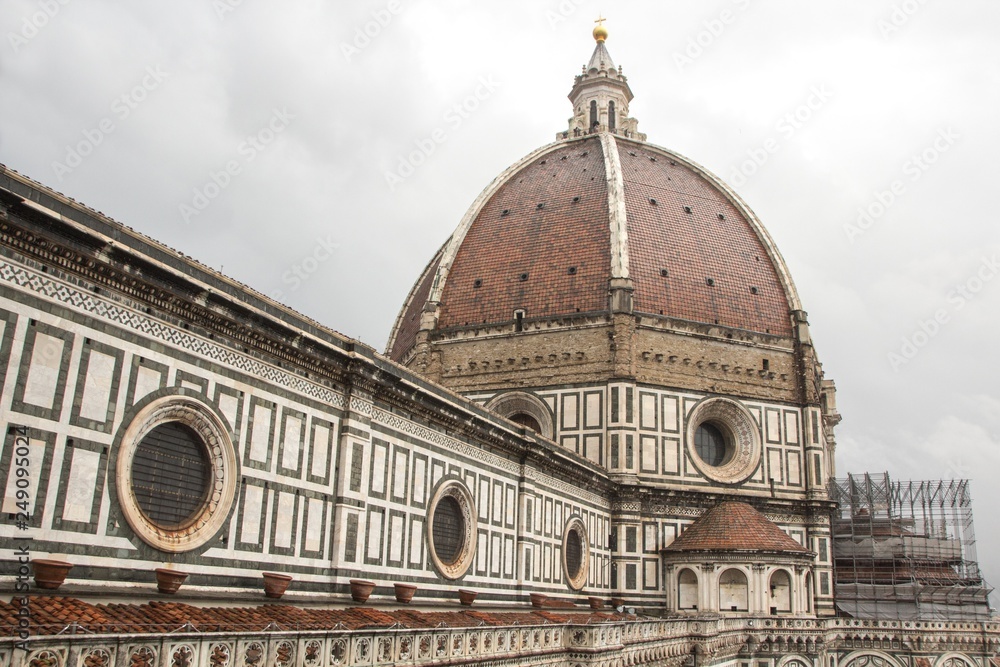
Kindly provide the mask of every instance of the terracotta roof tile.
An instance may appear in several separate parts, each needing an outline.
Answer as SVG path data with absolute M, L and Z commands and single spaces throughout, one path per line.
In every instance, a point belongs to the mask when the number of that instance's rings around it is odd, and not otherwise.
M 515 309 L 525 309 L 528 318 L 607 310 L 610 263 L 610 235 L 607 188 L 603 151 L 597 139 L 563 145 L 543 155 L 511 177 L 483 207 L 458 250 L 442 294 L 440 328 L 513 321 Z
M 601 141 L 595 138 L 554 145 L 505 180 L 478 212 L 458 248 L 443 286 L 438 329 L 513 323 L 515 310 L 524 309 L 528 318 L 608 311 L 611 258 L 607 170 Z M 793 335 L 790 300 L 763 237 L 730 193 L 675 154 L 647 144 L 616 137 L 624 184 L 629 272 L 634 286 L 634 307 L 637 312 L 788 337 Z M 439 261 L 437 256 L 416 283 L 397 321 L 396 336 L 387 354 L 400 362 L 412 348 Z
M 119 634 L 169 633 L 189 624 L 200 632 L 258 632 L 273 624 L 284 630 L 331 630 L 337 627 L 352 629 L 389 627 L 398 624 L 408 628 L 500 626 L 574 622 L 584 623 L 615 618 L 613 613 L 535 610 L 494 612 L 473 610 L 429 611 L 359 607 L 329 609 L 272 604 L 255 607 L 200 607 L 177 602 L 154 601 L 142 604 L 93 604 L 71 598 L 55 596 L 31 596 L 29 600 L 33 634 L 44 635 L 56 634 L 74 622 L 91 632 Z M 10 602 L 0 602 L 0 636 L 14 636 L 17 632 L 20 601 L 17 597 Z
M 715 551 L 777 552 L 810 553 L 806 549 L 752 507 L 741 502 L 723 502 L 708 511 L 692 524 L 663 551 L 672 552 Z
M 690 168 L 653 147 L 618 139 L 624 181 L 628 228 L 630 272 L 635 286 L 634 302 L 636 311 L 784 336 L 792 336 L 789 302 L 784 289 L 762 241 L 747 219 L 718 187 Z

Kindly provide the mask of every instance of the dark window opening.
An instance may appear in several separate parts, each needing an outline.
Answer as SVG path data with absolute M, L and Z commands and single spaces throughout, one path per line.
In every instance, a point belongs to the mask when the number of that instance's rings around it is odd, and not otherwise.
M 608 126 L 610 131 L 613 132 L 616 130 L 616 116 L 615 103 L 611 100 L 608 107 Z
M 541 427 L 537 419 L 530 415 L 522 412 L 513 414 L 509 418 L 510 420 L 520 425 L 539 433 L 541 432 Z
M 591 130 L 599 126 L 598 109 L 596 100 L 590 102 L 590 124 Z
M 583 551 L 582 538 L 579 532 L 575 528 L 570 530 L 567 537 L 566 552 L 566 561 L 567 575 L 570 580 L 575 579 L 580 575 L 582 566 Z
M 141 512 L 156 526 L 169 530 L 177 530 L 191 523 L 201 511 L 208 496 L 211 482 L 211 466 L 206 449 L 199 435 L 191 428 L 178 422 L 170 422 L 157 426 L 144 437 L 137 447 L 132 464 L 132 489 Z
M 714 467 L 722 465 L 727 460 L 727 444 L 726 439 L 721 430 L 711 423 L 704 423 L 698 426 L 695 436 L 695 449 L 698 456 L 707 464 Z
M 434 550 L 439 560 L 446 565 L 454 565 L 458 560 L 464 545 L 464 520 L 462 510 L 458 501 L 453 496 L 445 496 L 438 503 L 435 509 L 432 529 Z

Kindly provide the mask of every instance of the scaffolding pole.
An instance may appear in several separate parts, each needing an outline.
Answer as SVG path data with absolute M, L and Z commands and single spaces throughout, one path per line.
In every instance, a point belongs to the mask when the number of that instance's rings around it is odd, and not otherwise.
M 971 497 L 968 480 L 945 480 L 893 482 L 887 473 L 872 475 L 866 473 L 862 476 L 851 475 L 831 482 L 831 497 L 837 504 L 833 519 L 836 597 L 840 613 L 860 618 L 895 618 L 903 620 L 987 620 L 989 616 L 988 596 L 991 591 L 982 579 L 976 557 Z

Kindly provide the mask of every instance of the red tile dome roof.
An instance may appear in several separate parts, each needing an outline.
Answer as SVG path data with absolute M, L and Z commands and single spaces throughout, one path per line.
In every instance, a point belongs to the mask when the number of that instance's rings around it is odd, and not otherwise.
M 669 150 L 606 132 L 560 141 L 539 149 L 500 175 L 476 200 L 457 229 L 414 286 L 391 334 L 387 355 L 400 362 L 406 359 L 413 347 L 428 303 L 438 306 L 434 331 L 513 322 L 519 309 L 528 318 L 552 318 L 609 311 L 609 280 L 628 277 L 634 288 L 633 306 L 635 313 L 788 337 L 793 336 L 791 311 L 801 309 L 790 276 L 773 242 L 748 206 L 724 183 L 695 163 Z
M 676 552 L 726 551 L 761 552 L 789 552 L 803 554 L 810 552 L 752 507 L 744 503 L 731 501 L 718 504 L 685 529 L 664 551 Z

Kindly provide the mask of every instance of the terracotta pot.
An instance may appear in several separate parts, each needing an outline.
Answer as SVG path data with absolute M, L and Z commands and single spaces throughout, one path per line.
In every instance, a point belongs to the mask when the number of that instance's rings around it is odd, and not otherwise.
M 615 597 L 611 599 L 612 607 L 616 608 L 624 606 L 625 602 L 624 598 Z
M 593 610 L 599 610 L 603 609 L 604 605 L 603 599 L 599 597 L 591 596 L 587 598 L 590 606 Z
M 460 603 L 465 606 L 471 606 L 477 596 L 477 591 L 475 591 L 464 589 L 459 589 L 458 591 Z
M 418 587 L 416 585 L 401 583 L 394 583 L 394 591 L 397 602 L 406 604 L 410 603 Z
M 375 586 L 375 583 L 371 581 L 355 579 L 350 579 L 351 596 L 354 601 L 360 603 L 365 603 L 371 594 Z
M 38 588 L 53 590 L 59 588 L 63 583 L 70 570 L 73 568 L 73 564 L 65 561 L 46 559 L 36 559 L 31 562 L 35 583 Z
M 287 589 L 293 578 L 292 576 L 279 573 L 263 572 L 265 597 L 276 599 L 281 598 Z
M 544 594 L 536 593 L 530 593 L 529 595 L 532 606 L 538 608 L 542 608 L 548 596 Z
M 157 582 L 157 588 L 160 593 L 169 594 L 175 594 L 180 587 L 188 577 L 188 573 L 172 569 L 162 568 L 157 568 L 155 571 Z

